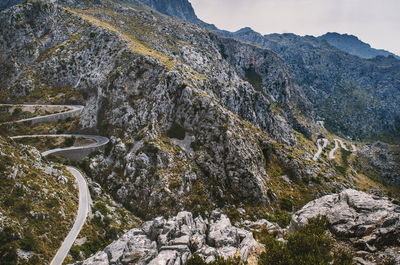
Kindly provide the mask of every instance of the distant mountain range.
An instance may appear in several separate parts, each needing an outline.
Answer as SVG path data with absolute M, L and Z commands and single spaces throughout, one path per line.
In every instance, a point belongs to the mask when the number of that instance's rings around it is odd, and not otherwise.
M 385 50 L 372 48 L 371 45 L 362 41 L 357 37 L 353 35 L 341 34 L 334 32 L 330 32 L 318 37 L 318 39 L 326 41 L 331 45 L 347 53 L 366 59 L 370 59 L 379 56 L 393 56 L 400 60 L 399 56 Z M 212 30 L 216 30 L 225 33 L 225 35 L 230 32 L 217 29 L 215 25 L 204 22 L 198 18 L 190 2 L 186 0 L 172 0 L 168 1 L 162 0 L 123 0 L 126 2 L 133 2 L 135 3 L 140 2 L 166 15 L 179 18 L 190 22 L 204 26 Z M 2 0 L 0 3 L 0 11 L 22 2 L 25 0 Z M 245 28 L 235 32 L 237 34 L 244 31 L 248 31 L 249 28 Z
M 347 53 L 366 59 L 370 59 L 379 56 L 393 56 L 400 60 L 400 57 L 386 50 L 372 48 L 370 44 L 364 43 L 355 36 L 346 34 L 332 33 L 328 33 L 317 38 L 321 40 L 324 40 L 333 46 Z M 140 0 L 145 4 L 164 14 L 186 20 L 190 22 L 205 26 L 213 30 L 217 30 L 226 34 L 229 32 L 219 30 L 213 25 L 200 20 L 196 15 L 191 3 L 186 0 L 172 0 L 168 1 L 162 0 Z M 244 31 L 248 31 L 249 28 L 244 28 L 234 33 L 239 34 Z
M 334 33 L 336 32 L 331 32 L 321 36 L 318 39 L 327 41 L 331 45 L 337 48 L 350 54 L 358 56 L 361 58 L 369 59 L 373 58 L 377 56 L 386 56 L 384 57 L 392 56 L 397 57 L 395 58 L 400 59 L 400 57 L 392 53 L 385 50 L 372 48 L 369 44 L 363 42 L 357 37 L 353 35 Z
M 307 36 L 302 37 L 294 34 L 274 34 L 262 35 L 247 27 L 235 32 L 221 30 L 198 19 L 191 4 L 186 0 L 171 0 L 167 1 L 153 0 L 141 0 L 152 2 L 151 7 L 162 13 L 190 21 L 204 26 L 224 36 L 260 46 L 271 50 L 280 55 L 290 67 L 297 85 L 299 85 L 313 104 L 314 109 L 321 119 L 325 119 L 327 125 L 331 131 L 339 135 L 365 139 L 380 138 L 384 135 L 385 140 L 395 139 L 391 135 L 396 135 L 400 129 L 400 114 L 397 103 L 400 98 L 399 89 L 400 85 L 396 78 L 400 64 L 399 57 L 387 51 L 374 49 L 368 44 L 362 42 L 357 37 L 335 33 L 329 33 L 321 37 Z

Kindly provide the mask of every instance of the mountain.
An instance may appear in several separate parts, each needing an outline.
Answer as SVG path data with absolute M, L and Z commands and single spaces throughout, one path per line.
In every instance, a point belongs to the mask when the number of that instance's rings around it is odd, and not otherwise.
M 400 98 L 400 83 L 397 77 L 399 73 L 400 61 L 390 56 L 386 58 L 375 58 L 368 60 L 360 58 L 356 58 L 348 53 L 328 44 L 323 38 L 332 39 L 337 34 L 328 34 L 318 38 L 310 36 L 301 37 L 294 34 L 272 34 L 264 36 L 247 27 L 236 32 L 232 32 L 216 29 L 212 29 L 220 35 L 256 45 L 272 50 L 278 54 L 285 60 L 294 76 L 294 83 L 301 87 L 312 104 L 315 112 L 318 117 L 325 120 L 328 127 L 331 131 L 339 135 L 356 139 L 371 140 L 379 139 L 393 143 L 399 143 L 400 121 L 400 110 L 397 103 Z M 339 38 L 356 47 L 368 47 L 354 37 L 344 35 Z M 184 11 L 190 4 L 187 0 L 185 4 L 179 3 L 176 9 L 185 6 Z M 389 54 L 381 51 L 375 50 L 379 54 L 388 56 Z M 191 12 L 191 18 L 196 24 L 195 14 Z M 152 6 L 162 12 L 159 5 Z M 163 1 L 173 5 L 175 1 Z
M 197 18 L 197 17 L 191 4 L 186 0 L 175 0 L 171 1 L 155 0 L 144 0 L 143 3 L 156 10 L 157 10 L 162 13 L 170 16 L 177 17 L 188 21 L 193 23 L 197 23 L 201 21 Z
M 314 109 L 318 116 L 326 121 L 326 125 L 331 131 L 344 137 L 348 136 L 358 139 L 381 139 L 391 142 L 398 142 L 397 136 L 400 129 L 400 114 L 397 102 L 400 98 L 399 88 L 400 84 L 397 77 L 399 73 L 400 61 L 392 57 L 377 57 L 373 59 L 362 59 L 341 51 L 325 42 L 311 36 L 300 37 L 294 34 L 272 34 L 264 36 L 248 28 L 232 33 L 223 33 L 227 36 L 235 38 L 245 42 L 252 43 L 270 49 L 280 55 L 288 64 L 294 76 L 295 83 L 299 85 L 313 104 Z
M 330 117 L 343 109 L 341 103 L 350 108 L 347 94 L 323 108 L 318 100 L 325 90 L 331 101 L 337 84 L 324 88 L 341 73 L 344 80 L 351 77 L 336 69 L 342 62 L 373 75 L 362 82 L 367 84 L 382 77 L 384 71 L 396 67 L 396 59 L 380 57 L 368 61 L 349 55 L 314 37 L 300 37 L 292 34 L 263 36 L 247 29 L 231 34 L 229 38 L 202 26 L 160 13 L 135 0 L 61 0 L 55 1 L 31 0 L 0 12 L 0 103 L 15 104 L 0 107 L 0 132 L 0 142 L 6 142 L 14 148 L 0 146 L 1 159 L 7 156 L 1 180 L 16 188 L 14 173 L 22 168 L 39 165 L 40 155 L 31 158 L 25 151 L 26 145 L 35 145 L 39 148 L 59 147 L 59 140 L 26 141 L 21 146 L 7 137 L 16 135 L 71 134 L 91 134 L 109 139 L 106 145 L 78 162 L 51 156 L 41 161 L 46 165 L 73 165 L 81 171 L 88 183 L 92 206 L 85 225 L 70 251 L 67 263 L 84 264 L 124 264 L 171 263 L 182 264 L 190 258 L 201 264 L 218 260 L 220 265 L 239 257 L 255 262 L 259 259 L 268 259 L 268 251 L 257 257 L 259 243 L 295 256 L 289 258 L 295 262 L 304 258 L 332 262 L 340 257 L 375 259 L 398 255 L 390 246 L 398 243 L 390 235 L 397 236 L 397 215 L 386 214 L 398 210 L 395 204 L 400 197 L 398 188 L 399 148 L 383 144 L 368 145 L 342 139 L 326 130 L 320 116 Z M 16 117 L 49 114 L 44 110 L 29 105 L 32 112 L 21 114 L 23 102 L 82 106 L 78 116 L 66 117 L 64 112 L 58 113 L 62 120 L 23 123 L 15 121 Z M 36 212 L 44 211 L 48 197 L 37 177 L 20 173 L 29 185 L 14 195 L 25 199 L 35 190 L 34 207 Z M 329 212 L 330 205 L 323 206 L 337 199 L 346 207 L 346 215 L 342 220 L 352 240 L 343 241 L 338 233 L 327 233 L 328 228 L 341 229 L 334 220 L 341 211 Z M 10 205 L 6 210 L 0 209 L 0 232 L 4 230 L 3 215 L 17 222 L 31 221 L 34 238 L 39 238 L 40 229 L 35 230 L 28 212 L 15 217 Z M 19 237 L 13 246 L 2 249 L 1 258 L 11 253 L 13 264 L 25 264 L 26 248 L 20 248 Z M 392 102 L 385 101 L 380 107 L 390 126 L 397 93 L 393 88 Z M 386 75 L 385 84 L 377 84 L 384 97 L 397 76 L 389 71 Z M 311 220 L 308 227 L 303 217 L 318 212 L 312 205 L 319 205 L 328 218 Z M 312 247 L 304 248 L 303 244 L 288 252 L 290 245 L 277 240 L 290 237 L 297 242 L 310 242 Z M 347 192 L 342 195 L 332 195 L 349 189 L 360 190 L 392 198 L 379 200 L 362 192 Z M 344 120 L 359 123 L 351 126 L 363 130 L 366 122 L 359 118 L 343 116 Z M 58 246 L 52 245 L 46 259 L 40 258 L 45 264 Z M 350 252 L 331 253 L 331 249 L 340 250 L 343 243 Z M 367 86 L 369 94 L 363 99 L 368 103 L 375 90 Z M 0 197 L 9 198 L 9 189 L 2 189 Z M 65 219 L 71 223 L 73 210 L 68 210 Z M 308 204 L 305 214 L 293 214 Z M 368 204 L 359 203 L 358 198 L 368 198 Z M 71 189 L 66 195 L 77 196 L 77 192 Z M 371 112 L 378 108 L 378 103 L 370 106 Z M 356 110 L 350 109 L 349 116 L 358 114 Z M 326 139 L 326 146 L 321 147 L 322 138 Z M 289 234 L 289 227 L 299 233 Z M 290 226 L 292 220 L 296 221 L 297 227 Z M 176 2 L 180 8 L 186 2 Z
M 206 23 L 198 18 L 190 2 L 186 0 L 173 0 L 169 1 L 159 0 L 139 0 L 144 4 L 160 12 L 169 16 L 176 17 L 188 21 L 192 23 L 201 25 L 211 29 L 215 29 L 217 28 L 213 25 Z
M 363 42 L 353 35 L 334 33 L 334 31 L 318 37 L 318 39 L 324 40 L 333 46 L 341 50 L 350 54 L 355 55 L 361 58 L 367 59 L 371 59 L 377 56 L 386 56 L 384 57 L 392 56 L 397 57 L 395 58 L 400 59 L 398 56 L 385 50 L 380 50 L 372 48 L 369 44 Z
M 112 139 L 106 154 L 94 157 L 88 172 L 127 207 L 145 219 L 160 214 L 175 214 L 178 209 L 185 208 L 192 211 L 205 212 L 206 208 L 234 204 L 252 205 L 256 202 L 265 205 L 269 205 L 267 171 L 272 170 L 300 179 L 314 172 L 316 168 L 302 168 L 302 157 L 312 157 L 312 151 L 303 151 L 302 140 L 312 146 L 311 138 L 316 128 L 311 105 L 300 88 L 295 85 L 286 63 L 273 52 L 231 39 L 225 39 L 200 27 L 138 8 L 132 4 L 122 5 L 109 0 L 89 2 L 89 7 L 79 1 L 59 2 L 65 6 L 39 1 L 13 7 L 0 15 L 2 47 L 1 68 L 4 72 L 0 88 L 3 102 L 73 102 L 86 106 L 78 121 L 80 130 L 95 131 Z M 12 17 L 19 17 L 33 26 L 20 27 Z M 203 208 L 197 209 L 197 200 L 202 200 Z M 108 14 L 105 20 L 102 11 Z

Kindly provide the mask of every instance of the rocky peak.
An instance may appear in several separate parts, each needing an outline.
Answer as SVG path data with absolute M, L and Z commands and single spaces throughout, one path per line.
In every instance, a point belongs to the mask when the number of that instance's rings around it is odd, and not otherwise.
M 198 18 L 193 8 L 191 3 L 187 0 L 139 0 L 146 5 L 162 13 L 172 17 L 176 17 L 190 22 L 192 23 L 201 25 L 214 30 L 217 28 L 214 25 L 206 23 Z
M 368 59 L 373 58 L 377 56 L 386 56 L 384 57 L 392 56 L 396 57 L 400 59 L 398 56 L 385 50 L 372 48 L 371 45 L 362 41 L 357 37 L 353 35 L 344 34 L 340 34 L 335 32 L 330 32 L 317 38 L 327 41 L 331 45 L 341 50 L 350 54 L 358 56 L 362 58 Z
M 176 17 L 195 23 L 199 22 L 199 20 L 195 13 L 195 12 L 191 4 L 191 3 L 186 0 L 171 0 L 167 1 L 163 0 L 143 0 L 144 3 L 150 7 L 155 9 L 160 12 L 167 15 Z

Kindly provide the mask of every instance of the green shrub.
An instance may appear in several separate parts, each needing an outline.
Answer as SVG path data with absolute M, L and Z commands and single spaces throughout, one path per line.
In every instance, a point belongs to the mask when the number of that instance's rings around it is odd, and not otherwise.
M 288 199 L 285 198 L 281 199 L 280 203 L 280 207 L 282 210 L 289 211 L 289 212 L 293 210 L 293 203 Z
M 318 218 L 309 219 L 308 224 L 300 228 L 292 234 L 288 235 L 286 243 L 279 242 L 275 237 L 269 234 L 266 234 L 261 237 L 261 241 L 265 246 L 265 251 L 260 255 L 259 264 L 264 265 L 323 265 L 332 263 L 336 265 L 345 265 L 352 264 L 352 256 L 350 253 L 342 251 L 332 254 L 331 251 L 333 245 L 333 241 L 327 236 L 326 232 L 328 223 L 325 217 L 316 217 Z
M 65 141 L 65 143 L 64 143 L 66 147 L 70 147 L 74 145 L 76 138 L 77 137 L 72 136 L 70 137 L 68 137 Z
M 247 80 L 253 87 L 256 91 L 263 92 L 262 87 L 262 79 L 260 75 L 256 72 L 254 68 L 250 68 L 252 69 L 246 69 L 245 72 L 245 76 Z
M 50 208 L 54 208 L 58 206 L 59 204 L 58 200 L 56 199 L 58 198 L 51 198 L 45 202 L 46 207 Z
M 221 257 L 217 257 L 215 261 L 208 263 L 205 262 L 200 256 L 196 255 L 195 255 L 190 258 L 189 258 L 185 264 L 188 265 L 244 265 L 248 263 L 246 262 L 241 261 L 239 257 L 233 258 L 225 259 Z
M 22 108 L 19 106 L 17 106 L 14 110 L 12 114 L 14 116 L 16 116 L 22 113 Z
M 334 261 L 332 265 L 350 265 L 354 264 L 353 257 L 353 256 L 350 252 L 343 250 L 339 250 L 334 253 Z
M 200 256 L 196 255 L 193 256 L 187 260 L 186 265 L 207 265 L 207 264 Z
M 36 241 L 34 236 L 31 234 L 29 233 L 28 232 L 22 240 L 20 240 L 20 246 L 23 250 L 28 251 L 32 251 L 36 250 L 38 245 Z
M 185 133 L 186 135 L 185 129 L 178 124 L 176 123 L 175 122 L 167 132 L 167 136 L 170 138 L 175 138 L 181 140 L 183 140 L 185 137 Z
M 267 219 L 269 220 L 267 221 L 275 222 L 281 227 L 283 228 L 288 226 L 290 223 L 291 219 L 291 215 L 285 212 L 280 212 L 282 211 L 277 210 L 273 216 L 269 216 Z
M 18 246 L 16 242 L 12 242 L 10 243 L 4 244 L 0 244 L 0 264 L 9 265 L 16 265 L 18 261 L 18 256 L 17 252 Z

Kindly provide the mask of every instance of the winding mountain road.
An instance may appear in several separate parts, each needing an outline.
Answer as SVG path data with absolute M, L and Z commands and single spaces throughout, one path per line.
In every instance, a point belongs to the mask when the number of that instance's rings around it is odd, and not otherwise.
M 326 148 L 329 143 L 328 139 L 324 138 L 322 138 L 317 140 L 318 151 L 317 152 L 314 156 L 313 160 L 316 161 L 317 161 L 322 153 L 324 148 Z M 325 144 L 321 145 L 321 141 L 325 142 L 323 143 Z
M 313 160 L 316 161 L 318 160 L 324 149 L 328 146 L 329 142 L 329 140 L 325 138 L 321 138 L 317 140 L 318 151 L 315 154 Z M 342 140 L 338 139 L 334 139 L 335 146 L 334 147 L 329 153 L 328 155 L 329 159 L 334 160 L 335 158 L 335 153 L 339 147 L 343 148 L 344 150 L 349 151 L 349 150 Z M 353 144 L 351 144 L 352 150 L 349 152 L 356 152 L 357 150 L 356 146 Z M 324 142 L 322 146 L 321 144 L 321 140 L 322 141 Z
M 329 159 L 333 160 L 334 158 L 335 160 L 335 153 L 338 148 L 339 148 L 339 143 L 341 148 L 347 151 L 354 152 L 358 151 L 357 150 L 356 146 L 353 144 L 351 144 L 352 150 L 349 150 L 343 142 L 342 140 L 338 139 L 334 139 L 335 143 L 335 147 L 330 151 L 329 155 Z
M 93 135 L 73 134 L 50 134 L 48 135 L 28 135 L 9 137 L 12 139 L 34 138 L 43 137 L 73 137 L 77 138 L 79 137 L 92 140 L 96 142 L 95 143 L 83 146 L 79 146 L 63 148 L 58 148 L 46 151 L 42 153 L 43 157 L 51 154 L 60 154 L 62 157 L 62 153 L 69 151 L 80 151 L 85 150 L 94 151 L 99 148 L 103 147 L 108 144 L 109 140 L 108 138 L 100 136 Z
M 335 153 L 336 151 L 339 147 L 338 141 L 339 140 L 335 139 L 334 138 L 335 146 L 329 153 L 329 159 L 333 160 L 334 158 L 335 160 Z
M 79 170 L 73 167 L 67 166 L 67 170 L 74 176 L 77 182 L 79 190 L 79 204 L 78 213 L 74 225 L 61 245 L 51 263 L 51 265 L 62 265 L 63 262 L 73 244 L 80 232 L 85 222 L 90 209 L 90 203 L 91 199 L 86 180 Z M 97 150 L 105 146 L 109 141 L 109 139 L 105 137 L 93 135 L 71 134 L 53 134 L 49 135 L 24 135 L 11 137 L 11 139 L 33 138 L 40 137 L 80 137 L 92 140 L 95 142 L 84 146 L 79 146 L 64 148 L 58 148 L 46 151 L 41 154 L 44 156 L 55 154 L 62 155 L 68 153 L 77 153 L 81 152 L 80 156 L 84 155 Z M 20 120 L 13 122 L 16 123 L 26 122 L 29 121 L 35 123 L 57 120 L 79 115 L 83 109 L 83 106 L 67 105 L 55 105 L 58 107 L 65 107 L 69 109 L 68 111 L 64 112 Z M 24 106 L 56 106 L 54 105 L 34 105 L 31 104 L 27 105 L 21 105 Z M 17 106 L 19 105 L 1 104 L 3 106 Z
M 77 216 L 74 224 L 61 246 L 58 250 L 55 256 L 51 262 L 51 265 L 62 265 L 64 260 L 72 246 L 85 222 L 90 208 L 90 195 L 86 181 L 82 174 L 74 167 L 66 167 L 75 177 L 78 183 L 79 189 L 79 207 Z
M 68 118 L 73 117 L 79 116 L 82 111 L 84 108 L 84 106 L 78 105 L 56 105 L 24 104 L 17 105 L 11 104 L 0 104 L 0 106 L 7 106 L 11 107 L 16 106 L 24 106 L 45 107 L 58 107 L 62 108 L 65 107 L 69 109 L 68 111 L 46 115 L 29 118 L 10 122 L 6 122 L 9 123 L 18 123 L 29 122 L 36 123 L 53 121 L 58 120 L 63 120 Z

